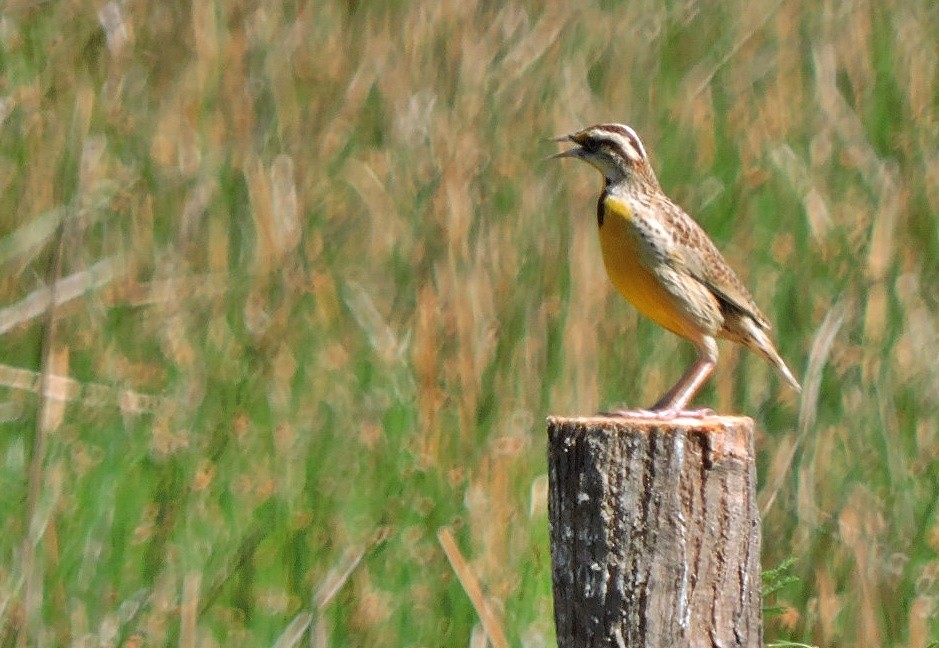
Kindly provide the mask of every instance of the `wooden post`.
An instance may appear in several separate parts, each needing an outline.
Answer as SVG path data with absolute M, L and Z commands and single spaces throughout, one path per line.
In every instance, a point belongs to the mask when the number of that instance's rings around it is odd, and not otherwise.
M 762 645 L 760 535 L 753 442 L 753 422 L 750 418 L 718 416 L 667 420 L 602 417 L 548 419 L 549 506 L 555 618 L 559 648 L 605 646 L 628 647 L 758 647 Z

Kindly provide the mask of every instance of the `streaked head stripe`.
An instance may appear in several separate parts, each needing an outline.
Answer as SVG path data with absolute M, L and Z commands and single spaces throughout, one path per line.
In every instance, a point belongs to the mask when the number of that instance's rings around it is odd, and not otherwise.
M 647 155 L 643 145 L 640 139 L 634 130 L 630 127 L 622 124 L 611 123 L 597 126 L 593 128 L 594 132 L 598 134 L 603 133 L 612 140 L 616 142 L 629 159 L 634 161 L 647 160 Z

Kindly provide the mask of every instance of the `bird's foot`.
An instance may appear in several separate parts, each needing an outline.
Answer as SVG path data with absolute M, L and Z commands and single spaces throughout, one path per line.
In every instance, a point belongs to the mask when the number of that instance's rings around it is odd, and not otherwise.
M 613 409 L 615 410 L 597 412 L 597 416 L 601 416 L 615 418 L 636 418 L 643 419 L 660 418 L 664 410 L 642 409 Z
M 717 415 L 714 410 L 709 408 L 694 409 L 690 410 L 686 409 L 666 408 L 659 409 L 652 408 L 648 409 L 622 409 L 605 412 L 600 412 L 599 415 L 604 416 L 622 418 L 654 419 L 659 420 L 671 420 L 677 418 L 704 418 Z

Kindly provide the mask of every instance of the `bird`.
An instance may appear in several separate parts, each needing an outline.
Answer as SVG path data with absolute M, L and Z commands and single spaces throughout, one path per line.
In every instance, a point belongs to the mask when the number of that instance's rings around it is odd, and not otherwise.
M 714 372 L 718 357 L 717 337 L 740 344 L 763 357 L 795 391 L 801 392 L 801 386 L 777 350 L 769 335 L 771 324 L 703 228 L 662 190 L 643 144 L 635 130 L 624 124 L 607 123 L 590 126 L 571 134 L 549 139 L 554 142 L 574 143 L 575 147 L 553 155 L 549 158 L 577 158 L 590 164 L 604 176 L 604 186 L 597 203 L 596 216 L 603 262 L 611 283 L 640 313 L 671 332 L 694 343 L 699 356 L 678 381 L 647 410 L 618 410 L 615 414 L 665 417 L 712 414 L 711 409 L 689 410 L 688 405 Z

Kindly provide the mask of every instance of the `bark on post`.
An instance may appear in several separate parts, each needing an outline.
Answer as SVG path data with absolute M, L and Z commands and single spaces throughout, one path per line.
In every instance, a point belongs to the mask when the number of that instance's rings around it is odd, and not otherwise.
M 757 505 L 752 419 L 741 417 L 678 418 L 670 421 L 601 417 L 548 419 L 549 503 L 555 615 L 559 648 L 603 646 L 641 647 L 762 646 L 760 523 Z

